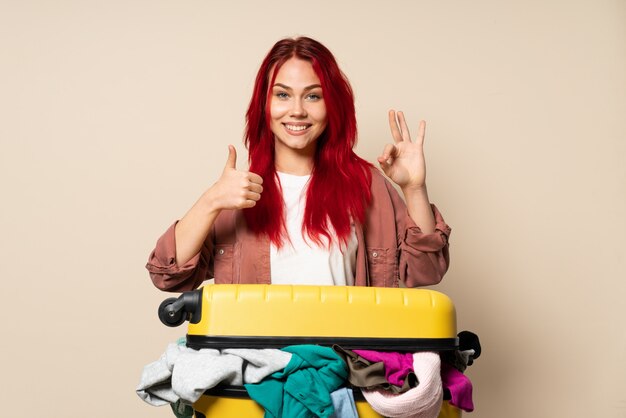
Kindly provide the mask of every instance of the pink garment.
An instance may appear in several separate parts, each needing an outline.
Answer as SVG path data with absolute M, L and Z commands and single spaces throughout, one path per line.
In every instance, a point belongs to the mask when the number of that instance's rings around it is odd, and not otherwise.
M 451 397 L 449 403 L 467 412 L 472 412 L 474 408 L 472 397 L 472 384 L 468 377 L 452 366 L 443 362 L 441 365 L 441 377 L 444 390 L 449 390 Z
M 367 360 L 373 362 L 383 362 L 385 369 L 385 376 L 388 382 L 396 386 L 403 386 L 406 376 L 411 372 L 413 372 L 413 353 L 381 352 L 369 350 L 354 350 L 352 351 Z
M 419 381 L 418 386 L 400 394 L 394 394 L 380 389 L 370 390 L 362 389 L 363 395 L 374 411 L 386 417 L 395 418 L 437 418 L 441 409 L 443 394 L 440 369 L 440 358 L 438 353 L 430 352 L 419 352 L 413 354 L 414 370 Z

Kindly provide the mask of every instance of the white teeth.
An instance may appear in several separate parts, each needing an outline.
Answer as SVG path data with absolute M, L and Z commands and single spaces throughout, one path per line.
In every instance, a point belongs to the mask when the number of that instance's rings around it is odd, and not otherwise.
M 307 129 L 307 126 L 305 125 L 301 125 L 297 126 L 293 125 L 285 125 L 288 130 L 297 131 L 301 131 Z

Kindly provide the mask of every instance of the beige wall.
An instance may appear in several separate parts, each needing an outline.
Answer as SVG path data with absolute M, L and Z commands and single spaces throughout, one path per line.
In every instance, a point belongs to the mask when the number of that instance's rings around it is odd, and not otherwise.
M 240 168 L 246 163 L 241 138 L 243 118 L 257 65 L 270 46 L 281 37 L 305 33 L 325 43 L 336 55 L 356 90 L 360 134 L 359 153 L 372 162 L 389 138 L 385 111 L 392 106 L 405 111 L 413 128 L 421 117 L 427 120 L 428 181 L 432 200 L 439 205 L 453 229 L 451 240 L 453 264 L 440 289 L 456 301 L 460 329 L 475 330 L 481 337 L 485 353 L 468 372 L 475 386 L 476 417 L 626 417 L 626 332 L 621 319 L 625 317 L 626 171 L 626 3 L 622 0 L 556 1 L 399 1 L 243 2 L 139 0 L 119 1 L 4 1 L 0 3 L 0 175 L 2 194 L 0 225 L 0 274 L 4 304 L 2 326 L 2 417 L 170 417 L 169 409 L 145 405 L 134 393 L 143 365 L 156 359 L 184 329 L 167 329 L 156 319 L 156 307 L 166 296 L 151 286 L 143 265 L 157 237 L 175 218 L 180 217 L 222 170 L 229 142 L 238 146 Z

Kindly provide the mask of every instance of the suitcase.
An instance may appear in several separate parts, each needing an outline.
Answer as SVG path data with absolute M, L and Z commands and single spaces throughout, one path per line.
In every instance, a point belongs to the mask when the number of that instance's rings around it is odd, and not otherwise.
M 437 291 L 420 289 L 328 286 L 262 285 L 207 285 L 202 288 L 165 300 L 159 308 L 159 317 L 167 326 L 177 326 L 188 320 L 187 346 L 194 349 L 209 348 L 277 348 L 298 344 L 339 345 L 347 349 L 366 349 L 384 351 L 446 351 L 458 348 L 455 307 L 447 296 Z M 220 387 L 208 391 L 193 405 L 196 418 L 215 417 L 222 418 L 263 417 L 264 409 L 248 397 L 244 387 Z M 381 418 L 376 413 L 355 389 L 355 403 L 360 418 Z M 456 418 L 461 416 L 461 411 L 444 401 L 438 418 Z

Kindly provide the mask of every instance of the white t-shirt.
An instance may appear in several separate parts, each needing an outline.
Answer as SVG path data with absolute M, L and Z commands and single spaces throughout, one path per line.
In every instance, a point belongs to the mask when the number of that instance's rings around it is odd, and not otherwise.
M 302 225 L 306 199 L 306 189 L 311 175 L 298 176 L 278 172 L 286 208 L 286 227 L 290 241 L 286 240 L 281 249 L 276 248 L 274 244 L 270 244 L 271 280 L 273 284 L 324 285 L 353 285 L 356 261 L 357 241 L 354 224 L 351 225 L 351 232 L 346 245 L 340 244 L 334 239 L 329 251 L 327 244 L 327 238 L 321 237 L 324 246 L 319 246 L 302 234 Z

